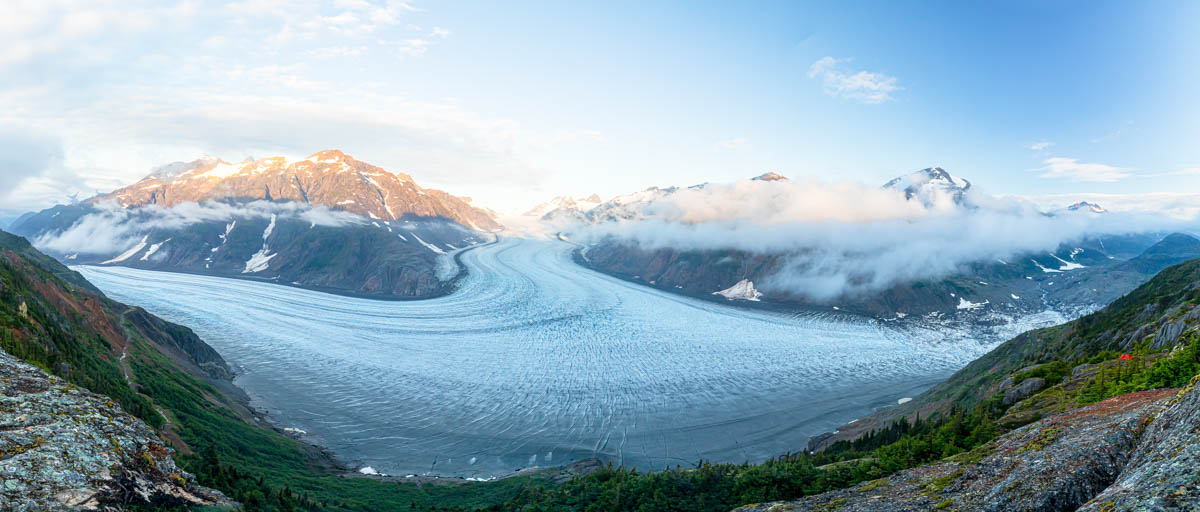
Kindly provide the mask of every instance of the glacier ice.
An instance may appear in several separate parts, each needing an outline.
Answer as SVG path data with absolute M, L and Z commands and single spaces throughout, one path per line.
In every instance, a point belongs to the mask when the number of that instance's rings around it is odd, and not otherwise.
M 592 456 L 650 471 L 699 461 L 759 461 L 804 447 L 807 438 L 918 393 L 989 349 L 990 342 L 936 332 L 909 332 L 841 313 L 778 313 L 686 297 L 593 272 L 572 262 L 572 245 L 559 240 L 505 239 L 458 253 L 468 272 L 453 295 L 421 301 L 372 301 L 253 281 L 115 267 L 75 266 L 108 295 L 192 328 L 240 371 L 236 381 L 275 423 L 306 432 L 306 439 L 326 446 L 345 460 L 389 474 L 429 474 L 484 478 L 505 474 L 531 463 L 557 464 Z

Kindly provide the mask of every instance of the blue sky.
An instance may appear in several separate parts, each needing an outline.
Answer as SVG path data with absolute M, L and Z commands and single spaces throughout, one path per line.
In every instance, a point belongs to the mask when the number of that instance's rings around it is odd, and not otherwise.
M 994 194 L 1141 193 L 1186 191 L 1200 184 L 1200 105 L 1194 86 L 1200 82 L 1200 4 L 1184 2 L 753 2 L 689 3 L 643 2 L 400 2 L 345 0 L 299 4 L 266 0 L 239 2 L 21 2 L 0 7 L 0 210 L 37 208 L 65 200 L 68 193 L 110 189 L 137 180 L 155 165 L 211 154 L 231 161 L 279 154 L 299 157 L 331 147 L 499 209 L 518 210 L 555 195 L 619 194 L 647 187 L 740 179 L 773 170 L 788 175 L 875 183 L 929 165 L 940 165 Z

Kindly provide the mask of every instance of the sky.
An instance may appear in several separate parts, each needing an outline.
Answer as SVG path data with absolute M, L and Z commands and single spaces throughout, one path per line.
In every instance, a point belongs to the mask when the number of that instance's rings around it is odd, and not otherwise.
M 0 213 L 37 209 L 133 183 L 158 165 L 212 155 L 230 161 L 278 155 L 300 158 L 329 147 L 502 211 L 520 211 L 557 195 L 610 197 L 648 187 L 734 181 L 771 171 L 808 179 L 876 184 L 917 169 L 940 165 L 993 195 L 1157 198 L 1200 186 L 1200 64 L 1200 2 L 1131 2 L 451 2 L 340 0 L 306 3 L 270 0 L 210 1 L 7 0 L 0 4 Z

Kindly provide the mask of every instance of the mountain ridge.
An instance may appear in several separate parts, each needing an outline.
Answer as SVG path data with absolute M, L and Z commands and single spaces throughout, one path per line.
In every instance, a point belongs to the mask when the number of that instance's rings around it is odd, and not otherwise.
M 166 207 L 209 199 L 239 198 L 243 199 L 288 200 L 310 205 L 321 205 L 358 214 L 371 219 L 395 221 L 410 215 L 447 218 L 477 231 L 497 231 L 503 228 L 488 212 L 471 205 L 469 199 L 455 196 L 440 190 L 421 188 L 408 174 L 387 171 L 380 167 L 355 159 L 339 150 L 331 149 L 317 152 L 304 159 L 292 161 L 280 156 L 245 160 L 235 165 L 211 156 L 188 162 L 178 162 L 159 167 L 137 182 L 106 194 L 100 194 L 86 201 L 92 204 L 111 200 L 126 208 L 153 204 Z

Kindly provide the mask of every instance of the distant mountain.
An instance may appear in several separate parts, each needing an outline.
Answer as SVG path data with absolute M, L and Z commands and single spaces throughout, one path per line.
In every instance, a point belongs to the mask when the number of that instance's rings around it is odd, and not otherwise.
M 447 219 L 411 217 L 398 221 L 375 221 L 353 216 L 359 220 L 336 225 L 318 224 L 282 209 L 272 214 L 277 203 L 226 200 L 208 202 L 204 213 L 230 212 L 218 219 L 202 216 L 177 225 L 168 221 L 180 213 L 153 207 L 129 207 L 119 218 L 94 205 L 58 206 L 38 213 L 13 229 L 15 233 L 29 237 L 55 257 L 70 264 L 112 265 L 260 280 L 349 295 L 383 298 L 423 298 L 442 295 L 452 290 L 459 269 L 452 259 L 453 252 L 491 239 L 492 235 L 475 232 Z M 106 251 L 88 252 L 85 244 L 71 242 L 74 237 L 93 229 L 99 232 L 124 232 L 130 237 Z
M 1065 208 L 1070 211 L 1086 211 L 1094 213 L 1107 213 L 1107 210 L 1102 207 L 1098 204 L 1085 201 L 1080 201 Z
M 294 163 L 278 156 L 232 164 L 211 157 L 159 166 L 139 182 L 81 203 L 62 205 L 23 216 L 9 228 L 14 233 L 29 237 L 43 251 L 69 264 L 113 265 L 253 279 L 345 294 L 383 298 L 425 298 L 449 293 L 459 272 L 452 253 L 493 238 L 483 232 L 501 229 L 490 212 L 470 205 L 468 200 L 441 191 L 422 188 L 405 174 L 393 173 L 354 159 L 338 150 L 326 150 Z
M 90 204 L 113 200 L 125 208 L 152 204 L 166 207 L 209 199 L 239 198 L 243 199 L 288 200 L 311 205 L 321 205 L 358 214 L 376 220 L 399 220 L 407 215 L 445 218 L 479 231 L 495 231 L 502 228 L 488 212 L 471 206 L 469 199 L 457 197 L 439 190 L 421 188 L 410 176 L 398 172 L 394 173 L 355 159 L 339 150 L 333 149 L 319 152 L 301 160 L 289 161 L 283 157 L 271 157 L 232 164 L 213 157 L 206 157 L 190 162 L 177 162 L 157 168 L 137 183 L 90 199 Z
M 525 216 L 531 216 L 542 217 L 553 211 L 562 209 L 567 210 L 582 211 L 587 211 L 599 205 L 602 201 L 600 197 L 596 194 L 592 194 L 591 196 L 575 199 L 565 196 L 556 197 L 549 201 L 538 205 L 523 214 Z
M 660 246 L 649 248 L 614 235 L 590 244 L 577 259 L 586 266 L 676 293 L 712 298 L 714 293 L 738 302 L 754 299 L 770 306 L 833 308 L 886 320 L 939 321 L 959 319 L 972 324 L 979 318 L 1001 316 L 1014 318 L 1051 309 L 1073 315 L 1104 305 L 1145 281 L 1162 267 L 1200 255 L 1187 241 L 1192 237 L 1165 233 L 1139 233 L 1088 238 L 1066 243 L 1052 251 L 1026 254 L 1004 260 L 986 259 L 969 264 L 945 278 L 901 282 L 869 294 L 817 301 L 771 285 L 772 278 L 790 270 L 791 253 L 736 250 L 687 249 Z M 935 166 L 889 180 L 883 187 L 903 192 L 906 199 L 934 208 L 977 208 L 971 182 Z M 607 201 L 590 210 L 557 216 L 552 212 L 545 219 L 588 223 L 645 218 L 653 210 L 650 205 L 683 189 L 654 187 Z M 769 172 L 752 180 L 764 182 L 785 182 L 788 178 Z M 761 287 L 752 293 L 739 293 L 750 281 Z M 1103 208 L 1088 203 L 1083 211 L 1094 212 Z
M 1200 257 L 1200 240 L 1190 235 L 1179 233 L 1174 233 L 1166 237 L 1146 250 L 1138 256 L 1124 263 L 1121 267 L 1144 273 L 1155 273 L 1164 268 L 1181 262 Z
M 892 179 L 882 186 L 904 191 L 906 199 L 916 199 L 929 206 L 948 200 L 957 205 L 965 204 L 965 197 L 971 187 L 971 183 L 964 179 L 956 178 L 940 167 L 931 167 Z
M 790 181 L 788 178 L 778 173 L 772 172 L 768 172 L 751 179 L 757 181 Z

